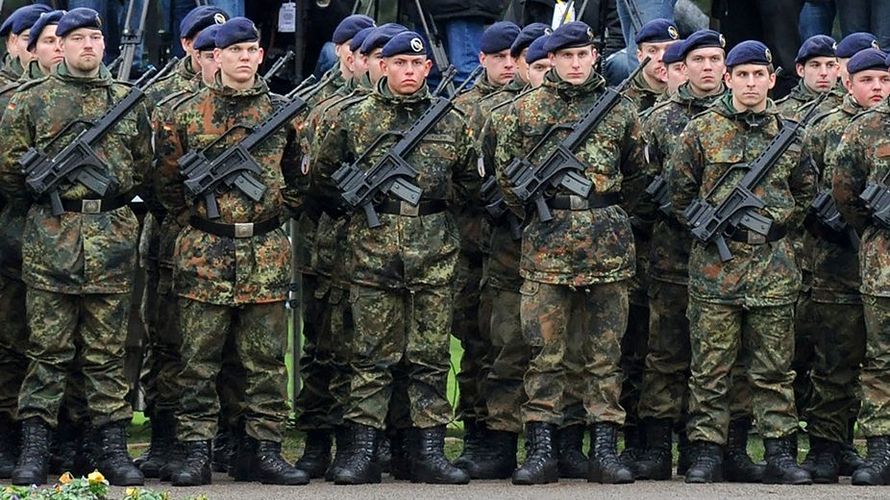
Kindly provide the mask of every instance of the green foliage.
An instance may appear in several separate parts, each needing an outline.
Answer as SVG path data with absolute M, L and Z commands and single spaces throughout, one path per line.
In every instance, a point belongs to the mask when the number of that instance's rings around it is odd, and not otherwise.
M 109 500 L 109 484 L 101 473 L 95 471 L 86 477 L 76 479 L 69 473 L 63 474 L 56 485 L 45 488 L 14 486 L 3 487 L 0 491 L 0 500 Z M 162 492 L 144 488 L 131 487 L 126 489 L 122 500 L 171 500 L 170 492 L 166 491 Z M 186 500 L 209 500 L 205 494 L 190 497 Z

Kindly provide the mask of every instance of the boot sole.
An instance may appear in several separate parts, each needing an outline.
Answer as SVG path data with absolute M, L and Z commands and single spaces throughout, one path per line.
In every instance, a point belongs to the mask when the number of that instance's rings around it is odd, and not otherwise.
M 518 481 L 514 479 L 510 482 L 514 485 L 523 486 L 528 486 L 541 485 L 559 483 L 558 478 L 551 480 L 546 480 L 538 482 L 532 481 Z

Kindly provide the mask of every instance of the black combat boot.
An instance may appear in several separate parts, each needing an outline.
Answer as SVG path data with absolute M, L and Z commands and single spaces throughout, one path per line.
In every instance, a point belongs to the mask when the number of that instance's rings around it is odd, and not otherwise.
M 463 421 L 464 425 L 463 448 L 460 456 L 455 461 L 453 465 L 469 472 L 473 471 L 475 467 L 475 463 L 478 458 L 477 456 L 484 445 L 485 428 L 484 423 L 468 418 Z
M 295 465 L 295 467 L 308 473 L 310 478 L 323 478 L 331 462 L 332 432 L 329 430 L 316 429 L 307 431 L 306 436 L 303 454 Z
M 233 435 L 228 430 L 221 426 L 218 431 L 212 442 L 212 457 L 211 468 L 213 472 L 228 472 L 234 453 L 235 444 L 233 442 Z
M 553 440 L 556 429 L 554 425 L 540 422 L 529 422 L 526 426 L 526 440 L 527 454 L 526 459 L 522 466 L 515 471 L 512 476 L 512 483 L 516 485 L 530 485 L 547 484 L 557 482 L 559 477 L 558 468 L 558 462 L 553 444 Z
M 378 430 L 372 427 L 356 423 L 348 423 L 348 430 L 350 436 L 347 449 L 337 451 L 337 459 L 341 453 L 347 453 L 342 467 L 334 471 L 333 483 L 341 485 L 364 484 L 373 484 L 381 482 L 381 469 L 374 459 L 376 452 L 378 440 Z
M 391 457 L 390 464 L 390 473 L 393 478 L 397 480 L 403 481 L 411 479 L 410 465 L 411 465 L 408 447 L 409 446 L 408 439 L 409 429 L 394 429 L 390 431 L 390 453 Z
M 719 482 L 723 480 L 723 451 L 720 445 L 710 442 L 700 441 L 690 443 L 691 453 L 691 462 L 685 476 L 685 483 L 708 483 Z
M 11 476 L 11 484 L 24 486 L 45 484 L 48 472 L 49 458 L 49 429 L 46 423 L 38 417 L 32 417 L 22 422 L 22 437 L 21 452 L 19 456 L 17 465 Z
M 505 479 L 511 476 L 517 465 L 516 458 L 518 435 L 512 432 L 488 430 L 486 442 L 481 450 L 473 469 L 469 471 L 471 479 Z
M 559 477 L 564 478 L 583 479 L 588 477 L 588 458 L 583 452 L 583 447 L 584 427 L 580 424 L 565 427 L 557 430 L 556 436 Z
M 173 473 L 181 469 L 185 460 L 186 454 L 186 447 L 184 442 L 174 440 L 169 457 L 168 462 L 163 464 L 159 472 L 159 478 L 163 483 L 171 480 Z
M 812 478 L 809 472 L 799 466 L 793 452 L 795 448 L 796 436 L 792 434 L 783 438 L 764 438 L 765 458 L 767 463 L 762 482 L 766 484 L 788 484 L 799 485 L 812 484 Z
M 112 486 L 135 486 L 144 484 L 144 477 L 142 472 L 133 462 L 128 453 L 127 446 L 127 434 L 126 423 L 122 421 L 108 424 L 99 429 L 97 440 L 97 456 L 98 468 Z
M 264 484 L 285 485 L 304 485 L 309 483 L 311 477 L 304 471 L 296 468 L 283 459 L 281 455 L 281 443 L 269 441 L 259 441 L 256 445 L 256 457 L 254 461 L 254 467 L 252 480 L 258 481 Z
M 140 468 L 145 478 L 159 478 L 161 474 L 161 470 L 164 465 L 169 462 L 175 441 L 174 432 L 175 426 L 173 414 L 169 412 L 158 412 L 151 420 L 151 440 L 148 450 L 138 458 L 134 460 L 135 465 Z
M 350 442 L 352 434 L 345 425 L 341 425 L 335 428 L 334 436 L 336 453 L 331 464 L 327 468 L 327 470 L 324 476 L 325 481 L 332 482 L 336 471 L 342 468 L 348 457 L 347 450 L 351 447 Z
M 6 416 L 0 417 L 0 479 L 9 479 L 16 466 L 19 451 L 20 429 L 19 423 Z
M 647 449 L 641 458 L 636 464 L 634 471 L 635 479 L 664 480 L 671 480 L 673 471 L 672 462 L 672 421 L 668 419 L 645 419 L 643 423 L 646 434 Z
M 839 464 L 838 459 L 841 447 L 841 443 L 829 440 L 810 434 L 810 454 L 814 457 L 810 468 L 801 467 L 806 469 L 811 475 L 814 483 L 821 484 L 831 484 L 839 482 Z
M 230 466 L 229 475 L 237 482 L 249 482 L 254 480 L 255 472 L 256 458 L 258 454 L 257 446 L 259 442 L 247 436 L 243 429 L 238 434 L 238 439 L 235 445 L 235 454 Z
M 890 437 L 885 436 L 867 438 L 867 455 L 865 459 L 865 464 L 855 471 L 851 477 L 851 483 L 854 485 L 865 485 L 869 486 L 890 484 Z
M 204 441 L 190 441 L 183 443 L 183 448 L 185 452 L 185 457 L 180 469 L 173 471 L 171 478 L 171 482 L 173 486 L 197 486 L 211 484 L 211 444 L 209 440 Z
M 728 428 L 727 443 L 724 451 L 723 472 L 725 480 L 729 482 L 756 483 L 762 482 L 765 466 L 760 464 L 754 463 L 748 454 L 747 449 L 749 431 L 751 424 L 751 418 L 740 418 L 731 421 Z
M 381 468 L 382 473 L 389 473 L 391 470 L 392 453 L 390 439 L 385 433 L 381 433 L 375 457 L 375 460 Z
M 645 435 L 637 425 L 623 427 L 624 443 L 624 448 L 620 455 L 620 459 L 623 464 L 629 468 L 633 468 L 637 461 L 641 458 L 645 448 Z
M 632 469 L 623 463 L 617 453 L 617 437 L 619 426 L 613 423 L 602 422 L 594 425 L 591 434 L 591 450 L 589 454 L 588 471 L 587 481 L 605 484 L 626 484 L 635 482 Z
M 677 446 L 678 452 L 677 471 L 677 475 L 685 476 L 692 462 L 692 449 L 684 425 L 683 428 L 677 432 L 678 442 Z
M 70 472 L 75 475 L 79 475 L 83 471 L 78 470 L 78 456 L 82 453 L 82 449 L 84 445 L 84 429 L 79 429 L 67 416 L 65 411 L 59 417 L 57 429 L 52 434 L 49 464 L 49 472 L 52 474 L 61 474 L 65 472 Z
M 439 484 L 467 484 L 470 480 L 470 476 L 466 471 L 451 464 L 444 455 L 445 426 L 437 426 L 432 428 L 412 429 L 414 439 L 410 447 L 411 453 L 411 482 L 416 483 Z
M 855 418 L 848 420 L 848 432 L 846 441 L 841 444 L 841 449 L 839 455 L 839 474 L 842 476 L 852 476 L 853 472 L 866 463 L 859 454 L 853 443 L 854 435 Z

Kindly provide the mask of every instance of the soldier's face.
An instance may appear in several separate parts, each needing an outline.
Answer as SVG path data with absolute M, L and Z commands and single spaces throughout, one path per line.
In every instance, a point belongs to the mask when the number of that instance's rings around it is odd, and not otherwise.
M 886 71 L 874 69 L 876 70 L 866 70 L 858 72 L 850 76 L 845 82 L 845 86 L 857 103 L 864 107 L 871 107 L 883 101 L 890 91 L 890 74 Z
M 526 61 L 526 56 L 528 49 L 523 49 L 518 58 L 515 59 L 516 65 L 516 74 L 520 80 L 527 82 L 528 80 L 528 65 Z
M 720 86 L 723 76 L 726 71 L 724 49 L 716 47 L 706 47 L 690 51 L 685 58 L 686 69 L 689 81 L 693 91 L 703 95 L 712 92 Z
M 354 71 L 354 76 L 358 77 L 362 76 L 368 72 L 368 57 L 362 54 L 358 51 L 353 52 L 354 65 L 353 63 Z
M 26 49 L 30 40 L 30 29 L 26 29 L 16 36 L 15 44 L 16 46 L 16 52 L 21 62 L 25 66 L 34 59 L 33 54 Z
M 546 59 L 541 59 L 529 65 L 529 69 L 528 73 L 529 77 L 528 82 L 535 88 L 540 87 L 543 83 L 546 74 L 552 67 L 550 59 L 544 58 Z
M 840 69 L 838 61 L 835 57 L 815 57 L 808 60 L 803 64 L 797 64 L 796 68 L 798 75 L 803 79 L 806 86 L 813 91 L 822 92 L 826 92 L 832 89 L 836 84 Z
M 216 74 L 219 69 L 219 66 L 215 59 L 213 51 L 200 51 L 196 60 L 198 61 L 201 69 L 202 78 L 205 83 L 209 84 L 213 82 Z
M 674 41 L 653 43 L 644 43 L 639 46 L 637 52 L 637 57 L 640 62 L 648 56 L 651 60 L 643 70 L 643 73 L 651 79 L 664 83 L 667 83 L 667 71 L 663 62 L 663 55 L 668 46 L 678 42 Z
M 671 64 L 666 67 L 668 80 L 667 81 L 668 91 L 671 95 L 675 94 L 680 86 L 687 81 L 687 74 L 684 62 L 677 62 Z
M 215 59 L 224 78 L 238 86 L 252 84 L 258 69 L 263 60 L 264 53 L 258 42 L 243 42 L 231 45 L 227 47 L 214 49 Z
M 35 46 L 34 54 L 44 72 L 50 70 L 56 65 L 63 60 L 63 55 L 59 40 L 56 36 L 56 25 L 47 25 L 42 31 Z
M 105 47 L 104 36 L 100 30 L 85 28 L 80 28 L 69 33 L 62 39 L 61 44 L 66 64 L 71 68 L 84 73 L 90 73 L 96 70 L 101 63 Z
M 750 109 L 760 111 L 765 106 L 768 92 L 775 84 L 775 74 L 770 72 L 767 66 L 755 64 L 744 64 L 733 67 L 731 72 L 726 74 L 726 85 L 732 91 L 733 103 L 740 112 Z
M 369 77 L 372 83 L 375 84 L 385 75 L 383 60 L 381 56 L 382 48 L 376 48 L 368 56 L 368 69 Z
M 548 55 L 551 64 L 559 76 L 564 80 L 574 85 L 580 85 L 586 82 L 593 70 L 597 54 L 592 45 L 583 47 L 562 49 Z
M 849 77 L 847 70 L 847 64 L 850 58 L 838 58 L 839 73 L 839 77 L 842 82 L 846 82 Z
M 480 53 L 480 62 L 485 69 L 489 82 L 497 86 L 502 86 L 507 84 L 514 76 L 516 69 L 516 64 L 515 60 L 510 53 L 510 49 L 506 49 L 496 53 L 488 54 Z
M 392 57 L 386 58 L 382 61 L 383 68 L 387 77 L 387 81 L 390 88 L 394 93 L 401 95 L 409 95 L 418 91 L 424 83 L 431 69 L 432 63 L 425 55 L 416 56 L 412 55 L 397 55 Z
M 10 32 L 5 41 L 5 45 L 7 49 L 8 54 L 13 58 L 18 57 L 18 52 L 16 44 L 16 36 Z

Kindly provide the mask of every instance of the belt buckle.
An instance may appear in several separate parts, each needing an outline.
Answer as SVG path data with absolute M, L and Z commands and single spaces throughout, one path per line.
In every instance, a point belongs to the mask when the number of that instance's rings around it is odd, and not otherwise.
M 758 233 L 754 231 L 749 230 L 747 233 L 747 243 L 750 245 L 762 245 L 766 243 L 766 236 Z
M 588 207 L 587 199 L 581 197 L 577 195 L 569 195 L 570 209 L 574 211 L 583 210 L 587 209 Z
M 101 212 L 102 204 L 102 199 L 82 199 L 81 202 L 81 212 L 87 214 L 97 214 Z
M 254 223 L 235 223 L 234 234 L 234 238 L 248 238 L 253 237 L 254 233 Z
M 419 206 L 412 205 L 405 201 L 400 201 L 399 215 L 403 216 L 414 217 L 419 217 Z

